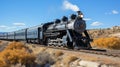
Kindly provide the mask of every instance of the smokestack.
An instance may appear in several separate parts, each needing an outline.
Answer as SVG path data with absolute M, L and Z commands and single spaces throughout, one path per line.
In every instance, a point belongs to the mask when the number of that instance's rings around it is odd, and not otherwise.
M 78 15 L 83 15 L 81 11 L 77 11 Z

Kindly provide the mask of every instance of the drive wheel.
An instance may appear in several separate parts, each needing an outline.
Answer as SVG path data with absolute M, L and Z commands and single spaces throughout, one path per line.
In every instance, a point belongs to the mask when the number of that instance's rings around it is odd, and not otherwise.
M 74 41 L 73 44 L 73 49 L 75 50 L 79 50 L 80 48 L 80 47 L 77 42 Z
M 69 49 L 73 49 L 73 42 L 70 42 L 69 38 L 67 36 L 67 46 Z

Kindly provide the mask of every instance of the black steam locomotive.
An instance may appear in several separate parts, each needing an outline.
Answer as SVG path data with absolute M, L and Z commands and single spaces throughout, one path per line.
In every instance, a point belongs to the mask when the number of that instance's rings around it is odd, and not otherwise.
M 23 41 L 26 41 L 28 43 L 37 43 L 41 45 L 52 46 L 50 45 L 59 46 L 64 46 L 68 48 L 73 48 L 80 49 L 82 48 L 89 49 L 91 48 L 90 41 L 92 41 L 92 39 L 90 39 L 89 34 L 87 32 L 86 28 L 86 24 L 84 20 L 83 19 L 83 15 L 81 11 L 78 11 L 78 15 L 72 14 L 69 20 L 67 17 L 63 16 L 63 18 L 61 20 L 57 19 L 55 21 L 46 23 L 33 27 L 20 30 L 12 32 L 5 33 L 0 35 L 0 39 L 7 40 Z

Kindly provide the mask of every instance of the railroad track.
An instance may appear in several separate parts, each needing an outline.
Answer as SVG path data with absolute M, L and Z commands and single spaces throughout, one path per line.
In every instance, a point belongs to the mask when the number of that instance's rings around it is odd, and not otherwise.
M 93 54 L 102 55 L 114 57 L 116 57 L 120 58 L 120 50 L 117 54 L 117 52 L 113 52 L 111 49 L 111 51 L 100 49 L 83 49 L 77 50 L 65 48 L 61 47 L 49 46 L 40 45 L 36 44 L 37 47 L 45 47 L 50 48 L 63 50 L 75 52 L 80 52 Z
M 34 44 L 35 46 L 40 47 L 45 47 L 50 48 L 63 50 L 76 52 L 80 52 L 92 54 L 102 55 L 109 56 L 116 57 L 120 58 L 120 51 L 119 49 L 117 53 L 117 49 L 116 51 L 109 50 L 97 49 L 82 49 L 78 50 L 70 49 L 62 47 L 54 46 L 46 46 L 42 45 Z M 25 44 L 30 44 L 32 43 L 27 43 L 23 41 L 20 42 L 23 42 Z M 7 43 L 10 42 L 9 40 Z M 1 49 L 0 50 L 2 50 L 2 46 Z

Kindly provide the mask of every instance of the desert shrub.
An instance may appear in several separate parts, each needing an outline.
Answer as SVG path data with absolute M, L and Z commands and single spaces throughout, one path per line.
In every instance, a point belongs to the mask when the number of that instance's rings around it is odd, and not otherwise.
M 32 50 L 32 54 L 33 52 L 36 56 L 37 55 L 42 52 L 46 51 L 47 48 L 43 47 L 36 47 L 34 48 L 30 46 L 28 47 Z
M 55 61 L 53 57 L 47 52 L 43 52 L 39 53 L 36 59 L 36 62 L 41 65 L 43 65 L 48 64 L 48 63 L 52 65 L 52 63 L 53 65 Z
M 93 47 L 108 48 L 111 49 L 120 49 L 120 38 L 114 37 L 105 37 L 107 38 L 102 38 L 94 39 L 93 43 L 92 44 Z
M 25 64 L 30 64 L 34 63 L 35 57 L 35 56 L 27 51 L 27 49 L 22 43 L 18 42 L 13 42 L 9 44 L 0 54 L 1 55 L 0 58 L 0 66 L 2 63 L 3 67 L 5 67 L 7 65 L 12 65 L 13 64 L 14 65 L 18 63 Z
M 14 42 L 16 41 L 12 42 L 7 45 L 10 45 L 6 47 L 7 51 L 9 48 L 10 50 L 17 49 L 22 49 L 26 48 L 24 49 L 28 48 L 21 42 Z
M 62 51 L 55 51 L 54 54 L 57 58 L 58 57 L 64 54 L 63 53 Z
M 65 56 L 63 60 L 62 61 L 65 66 L 65 67 L 69 67 L 69 63 L 74 61 L 78 59 L 76 56 Z
M 5 62 L 4 58 L 0 57 L 0 67 L 11 67 Z M 0 54 L 1 56 L 1 52 Z
M 46 50 L 48 48 L 42 47 L 37 49 L 40 49 L 37 51 L 42 52 Z

